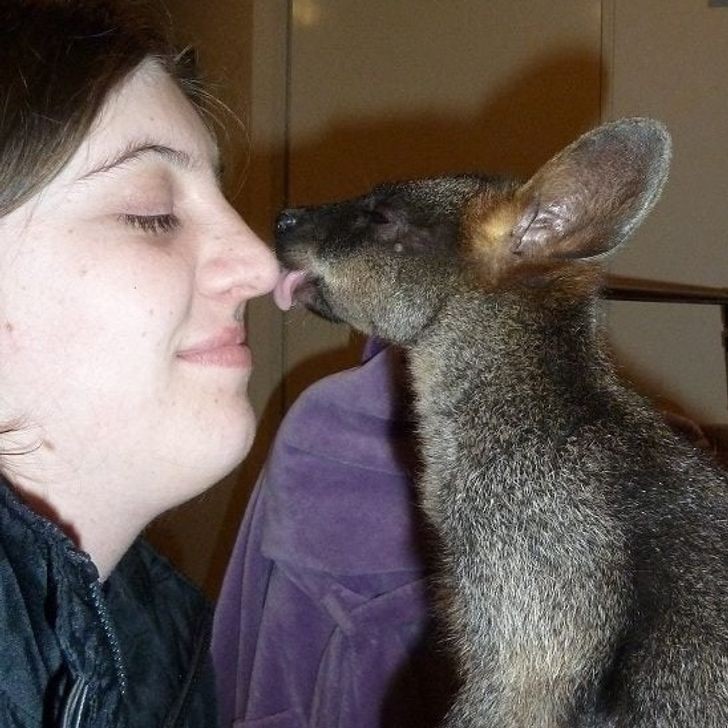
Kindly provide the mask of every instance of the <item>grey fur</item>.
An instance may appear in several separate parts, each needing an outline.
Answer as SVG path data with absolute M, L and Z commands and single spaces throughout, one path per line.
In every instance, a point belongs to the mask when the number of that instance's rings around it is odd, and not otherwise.
M 440 536 L 443 607 L 464 684 L 444 724 L 449 728 L 724 728 L 728 725 L 728 478 L 708 459 L 672 434 L 650 407 L 617 378 L 598 327 L 596 296 L 600 259 L 627 238 L 655 203 L 667 174 L 670 140 L 661 124 L 635 118 L 600 127 L 568 147 L 525 184 L 471 175 L 386 185 L 357 200 L 291 211 L 277 243 L 280 258 L 289 267 L 307 270 L 310 278 L 297 294 L 312 310 L 408 348 L 424 465 L 419 483 L 423 509 Z

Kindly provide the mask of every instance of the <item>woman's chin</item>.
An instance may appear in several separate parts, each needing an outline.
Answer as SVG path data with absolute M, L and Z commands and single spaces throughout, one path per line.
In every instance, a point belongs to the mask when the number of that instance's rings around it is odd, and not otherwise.
M 225 477 L 237 467 L 248 454 L 252 446 L 255 434 L 256 426 L 254 415 L 251 408 L 247 405 L 247 410 L 244 417 L 230 419 L 225 427 L 219 431 L 217 437 L 211 433 L 206 444 L 203 440 L 199 458 L 201 462 L 207 464 L 210 470 L 212 482 L 208 485 L 212 485 Z M 206 437 L 202 431 L 201 437 Z
M 235 470 L 249 453 L 255 436 L 255 420 L 252 408 L 246 398 L 242 411 L 240 402 L 226 413 L 221 408 L 216 417 L 208 417 L 197 423 L 196 427 L 184 429 L 186 437 L 177 439 L 165 459 L 170 466 L 166 476 L 160 472 L 159 485 L 167 490 L 163 511 L 167 510 L 195 497 L 208 490 Z

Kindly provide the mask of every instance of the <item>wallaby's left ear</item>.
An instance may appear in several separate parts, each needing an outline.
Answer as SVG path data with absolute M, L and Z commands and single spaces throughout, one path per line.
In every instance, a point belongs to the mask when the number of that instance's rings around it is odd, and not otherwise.
M 510 236 L 511 252 L 517 255 L 549 259 L 588 258 L 609 252 L 625 240 L 642 221 L 658 198 L 667 176 L 671 153 L 670 137 L 665 127 L 657 121 L 640 118 L 631 118 L 604 125 L 582 136 L 543 166 L 531 179 L 515 193 L 517 219 Z

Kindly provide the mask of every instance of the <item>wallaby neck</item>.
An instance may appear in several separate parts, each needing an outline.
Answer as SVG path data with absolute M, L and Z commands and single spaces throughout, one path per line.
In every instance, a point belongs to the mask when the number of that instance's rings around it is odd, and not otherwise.
M 470 291 L 452 296 L 433 325 L 411 348 L 411 364 L 420 419 L 433 419 L 440 428 L 449 417 L 471 427 L 497 417 L 502 426 L 530 426 L 534 423 L 570 419 L 596 396 L 602 397 L 615 381 L 608 358 L 604 352 L 596 320 L 596 305 L 592 298 L 577 300 L 566 296 L 545 298 L 539 292 L 529 295 L 519 292 L 494 295 Z

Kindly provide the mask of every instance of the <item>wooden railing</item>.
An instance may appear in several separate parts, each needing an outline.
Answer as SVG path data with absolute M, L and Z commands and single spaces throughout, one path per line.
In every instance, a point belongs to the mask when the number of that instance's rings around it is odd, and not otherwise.
M 726 385 L 728 389 L 728 288 L 720 288 L 678 284 L 630 278 L 618 276 L 607 276 L 606 285 L 602 288 L 602 297 L 612 300 L 703 305 L 714 305 L 721 308 L 723 329 L 721 335 L 721 340 L 724 352 L 726 375 Z

